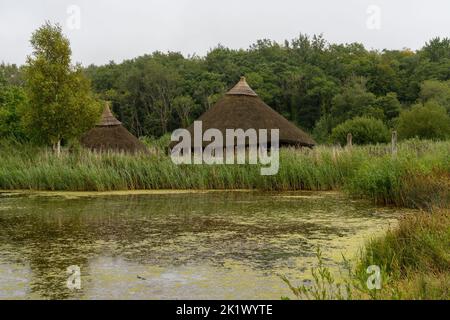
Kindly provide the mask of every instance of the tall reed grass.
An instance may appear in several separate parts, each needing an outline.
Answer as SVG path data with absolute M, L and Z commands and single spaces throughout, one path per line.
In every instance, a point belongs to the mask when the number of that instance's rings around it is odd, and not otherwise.
M 379 265 L 382 271 L 381 273 L 384 277 L 382 289 L 377 292 L 368 292 L 376 298 L 387 299 L 450 299 L 450 210 L 437 208 L 432 213 L 426 212 L 405 216 L 399 223 L 398 227 L 387 232 L 383 237 L 372 239 L 367 243 L 356 267 L 355 275 L 363 283 L 366 276 L 365 269 L 370 265 Z
M 131 155 L 116 153 L 94 153 L 87 150 L 65 151 L 59 158 L 49 149 L 7 141 L 0 141 L 0 189 L 20 189 L 74 191 L 96 191 L 154 189 L 249 189 L 272 190 L 344 190 L 355 196 L 369 197 L 381 203 L 421 207 L 432 202 L 441 202 L 448 203 L 450 168 L 450 142 L 436 142 L 415 140 L 399 144 L 397 156 L 391 156 L 389 145 L 365 146 L 354 146 L 350 149 L 322 146 L 312 149 L 282 149 L 280 153 L 280 170 L 276 176 L 260 176 L 260 165 L 175 165 L 160 147 L 152 148 L 156 151 L 151 155 Z
M 360 299 L 433 299 L 450 300 L 450 257 L 448 248 L 450 247 L 450 210 L 436 208 L 432 214 L 424 212 L 406 216 L 400 220 L 397 227 L 388 231 L 384 236 L 369 240 L 357 258 L 356 264 L 352 264 L 349 260 L 344 259 L 340 278 L 336 276 L 325 263 L 319 249 L 317 254 L 318 264 L 310 270 L 312 278 L 310 284 L 303 283 L 298 286 L 294 285 L 286 276 L 280 276 L 297 299 L 323 300 Z M 380 287 L 369 287 L 367 283 L 369 275 L 366 270 L 370 266 L 378 266 L 380 270 Z

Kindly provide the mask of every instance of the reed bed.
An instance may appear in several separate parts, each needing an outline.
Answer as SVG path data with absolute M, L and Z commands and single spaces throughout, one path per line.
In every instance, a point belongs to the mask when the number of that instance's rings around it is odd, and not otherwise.
M 311 269 L 312 283 L 295 285 L 285 276 L 280 276 L 297 299 L 323 300 L 360 299 L 401 299 L 450 300 L 450 257 L 448 249 L 450 245 L 450 209 L 434 208 L 433 213 L 423 211 L 412 215 L 407 215 L 400 219 L 398 226 L 393 229 L 388 230 L 386 234 L 380 237 L 370 239 L 357 257 L 356 264 L 344 258 L 339 278 L 330 270 L 322 256 L 319 248 L 317 252 L 318 264 Z M 380 286 L 375 288 L 367 286 L 368 274 L 366 269 L 370 266 L 378 266 L 380 270 Z
M 384 276 L 382 290 L 367 292 L 371 298 L 382 299 L 439 299 L 448 300 L 450 296 L 450 257 L 448 248 L 450 247 L 450 210 L 435 208 L 432 214 L 425 212 L 406 216 L 400 220 L 398 227 L 389 231 L 382 237 L 371 239 L 366 245 L 358 262 L 355 274 L 362 284 L 367 277 L 366 268 L 370 265 L 379 265 Z
M 322 146 L 312 149 L 298 149 L 288 148 L 280 150 L 280 165 L 279 174 L 272 176 L 261 176 L 259 165 L 175 165 L 160 147 L 151 146 L 157 151 L 150 154 L 129 155 L 118 153 L 94 153 L 83 149 L 70 151 L 66 149 L 59 158 L 49 149 L 8 141 L 0 141 L 0 189 L 9 190 L 18 189 L 72 191 L 99 191 L 153 189 L 251 189 L 284 191 L 297 190 L 343 190 L 352 195 L 371 198 L 380 203 L 419 207 L 437 202 L 448 203 L 450 174 L 450 142 L 438 142 L 414 140 L 399 144 L 396 157 L 391 154 L 389 145 L 361 146 L 354 146 L 350 149 L 331 146 Z

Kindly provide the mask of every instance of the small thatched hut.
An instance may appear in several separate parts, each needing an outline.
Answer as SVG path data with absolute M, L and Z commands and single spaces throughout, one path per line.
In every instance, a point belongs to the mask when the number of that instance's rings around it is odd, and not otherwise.
M 143 152 L 147 152 L 146 146 L 134 136 L 125 128 L 122 125 L 112 114 L 108 105 L 106 105 L 103 111 L 100 122 L 93 128 L 84 135 L 81 139 L 81 144 L 85 147 L 95 151 L 116 151 L 130 153 Z
M 297 127 L 262 101 L 247 83 L 243 76 L 238 83 L 221 99 L 197 120 L 202 121 L 202 129 L 205 131 L 210 128 L 215 128 L 220 130 L 225 138 L 226 129 L 241 129 L 246 130 L 252 128 L 256 130 L 263 129 L 279 129 L 280 146 L 313 147 L 316 143 L 309 135 Z M 188 129 L 193 137 L 194 126 L 192 124 Z M 206 146 L 210 143 L 205 141 L 202 145 Z

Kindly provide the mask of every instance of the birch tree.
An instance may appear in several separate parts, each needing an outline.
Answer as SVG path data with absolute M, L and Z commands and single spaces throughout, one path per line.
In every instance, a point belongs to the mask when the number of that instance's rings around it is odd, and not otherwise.
M 33 54 L 28 56 L 25 68 L 25 86 L 28 98 L 28 102 L 24 110 L 22 118 L 24 126 L 31 138 L 42 143 L 51 144 L 58 155 L 60 154 L 62 140 L 66 141 L 77 138 L 88 129 L 94 125 L 101 111 L 101 106 L 91 91 L 90 83 L 84 75 L 80 65 L 71 65 L 71 52 L 69 40 L 64 36 L 60 25 L 47 22 L 33 33 L 30 41 L 33 48 Z

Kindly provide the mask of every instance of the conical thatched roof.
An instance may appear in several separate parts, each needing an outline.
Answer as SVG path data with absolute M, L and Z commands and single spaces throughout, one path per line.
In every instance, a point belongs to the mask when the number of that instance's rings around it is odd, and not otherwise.
M 297 127 L 262 101 L 247 83 L 243 76 L 238 83 L 221 99 L 197 120 L 202 121 L 202 126 L 203 132 L 210 128 L 215 128 L 220 130 L 225 138 L 226 129 L 241 129 L 246 130 L 252 128 L 256 130 L 263 129 L 279 129 L 280 145 L 304 146 L 311 147 L 317 143 L 306 133 Z M 192 124 L 188 129 L 193 137 L 194 128 Z M 204 142 L 203 146 L 207 146 L 210 142 Z
M 97 151 L 121 151 L 130 153 L 143 152 L 147 152 L 146 146 L 134 136 L 125 128 L 122 125 L 112 114 L 108 105 L 106 105 L 104 109 L 100 120 L 98 124 L 84 135 L 81 139 L 81 144 L 85 147 Z
M 101 121 L 96 125 L 100 127 L 103 126 L 108 126 L 121 125 L 121 122 L 116 119 L 111 112 L 108 104 L 106 104 L 101 116 Z
M 257 96 L 257 95 L 250 87 L 246 81 L 245 77 L 241 77 L 240 81 L 231 89 L 227 92 L 227 95 L 240 95 L 253 96 Z

